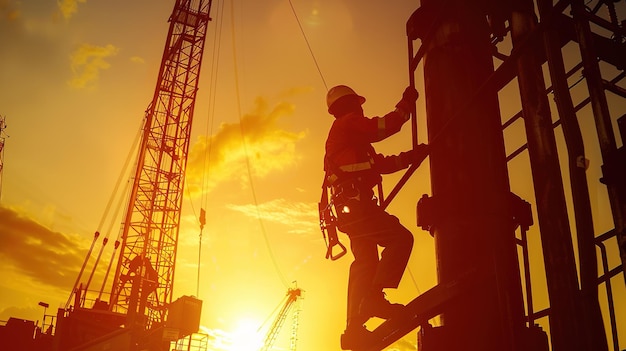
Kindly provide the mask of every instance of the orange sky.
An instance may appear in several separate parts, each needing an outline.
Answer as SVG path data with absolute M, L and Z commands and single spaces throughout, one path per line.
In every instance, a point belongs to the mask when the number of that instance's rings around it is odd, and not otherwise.
M 408 82 L 405 23 L 419 1 L 368 2 L 353 0 L 292 1 L 323 76 L 322 80 L 287 0 L 217 2 L 213 4 L 194 123 L 181 228 L 174 296 L 195 295 L 197 287 L 199 226 L 197 215 L 201 207 L 207 210 L 207 224 L 203 231 L 199 298 L 203 300 L 202 329 L 220 339 L 225 336 L 238 338 L 242 328 L 249 330 L 265 321 L 295 281 L 305 291 L 301 314 L 298 350 L 339 349 L 339 336 L 345 324 L 345 295 L 350 257 L 333 262 L 324 259 L 325 247 L 318 227 L 317 210 L 322 173 L 323 144 L 332 119 L 325 111 L 325 89 L 337 84 L 349 84 L 366 98 L 365 113 L 379 116 L 392 109 Z M 50 304 L 49 314 L 65 303 L 96 229 L 115 240 L 119 221 L 100 223 L 153 92 L 174 1 L 22 1 L 0 0 L 0 40 L 4 47 L 0 55 L 0 114 L 8 119 L 0 211 L 0 321 L 11 316 L 41 321 L 40 300 Z M 424 163 L 389 207 L 414 234 L 416 241 L 409 268 L 398 290 L 387 293 L 391 300 L 405 303 L 436 284 L 433 239 L 415 225 L 415 203 L 423 193 L 430 193 L 428 162 Z M 594 159 L 589 170 L 598 234 L 610 229 L 602 186 L 598 184 L 600 160 Z M 511 163 L 513 191 L 533 203 L 526 155 Z M 412 145 L 407 125 L 400 134 L 377 146 L 382 153 L 399 153 Z M 508 92 L 500 96 L 504 119 L 519 110 L 519 100 Z M 524 142 L 519 125 L 506 133 L 508 153 Z M 536 309 L 546 307 L 538 275 Z M 395 346 L 399 349 L 414 348 L 414 333 Z M 421 141 L 425 139 L 422 99 L 418 102 Z M 239 122 L 246 123 L 246 147 L 241 142 Z M 388 191 L 400 175 L 386 177 Z M 226 340 L 215 349 L 235 350 Z M 619 104 L 612 115 L 621 116 L 626 108 Z M 206 145 L 211 145 L 209 160 L 204 159 Z M 534 264 L 541 266 L 541 255 L 534 255 Z M 282 334 L 289 336 L 290 324 L 286 323 Z M 536 225 L 529 235 L 538 237 Z M 617 292 L 626 296 L 622 283 Z

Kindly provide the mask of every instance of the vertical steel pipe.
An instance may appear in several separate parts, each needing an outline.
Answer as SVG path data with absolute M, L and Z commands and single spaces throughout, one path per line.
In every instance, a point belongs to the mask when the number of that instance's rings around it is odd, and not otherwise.
M 603 162 L 603 174 L 606 185 L 618 242 L 623 269 L 626 268 L 626 195 L 619 190 L 624 181 L 611 172 L 620 168 L 616 142 L 601 75 L 596 53 L 594 47 L 590 25 L 585 14 L 585 3 L 581 0 L 572 0 L 572 8 L 577 38 L 583 63 L 585 78 L 589 93 Z
M 567 149 L 571 192 L 575 219 L 578 248 L 581 295 L 581 303 L 585 317 L 581 320 L 586 337 L 587 349 L 596 351 L 607 350 L 608 346 L 601 312 L 598 299 L 597 268 L 597 261 L 594 230 L 586 171 L 587 163 L 582 135 L 570 93 L 557 30 L 551 20 L 553 8 L 551 0 L 538 0 L 538 10 L 545 27 L 544 44 L 556 105 L 560 118 L 563 133 Z
M 552 350 L 559 351 L 582 350 L 584 344 L 581 339 L 582 332 L 580 323 L 578 279 L 565 198 L 549 104 L 545 93 L 546 89 L 540 60 L 537 54 L 542 42 L 537 41 L 528 46 L 529 35 L 537 25 L 532 0 L 520 0 L 511 17 L 511 32 L 514 50 L 525 44 L 526 50 L 518 60 L 518 79 L 529 152 L 543 250 L 548 291 L 550 299 L 550 330 L 552 342 Z
M 520 333 L 524 327 L 523 303 L 514 229 L 509 201 L 510 191 L 497 93 L 493 88 L 475 101 L 468 101 L 494 71 L 487 21 L 479 6 L 470 1 L 447 1 L 423 0 L 422 7 L 444 6 L 442 16 L 426 46 L 424 61 L 425 96 L 430 154 L 432 197 L 437 206 L 437 219 L 432 227 L 437 253 L 437 272 L 440 283 L 453 281 L 471 268 L 488 278 L 465 294 L 462 298 L 445 307 L 442 316 L 445 343 L 451 349 L 491 351 L 502 350 L 523 350 Z

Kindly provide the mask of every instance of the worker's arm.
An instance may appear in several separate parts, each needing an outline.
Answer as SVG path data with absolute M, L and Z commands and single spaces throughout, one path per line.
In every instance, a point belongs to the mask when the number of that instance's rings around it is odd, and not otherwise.
M 415 149 L 400 153 L 399 155 L 395 155 L 385 156 L 381 154 L 375 154 L 374 159 L 374 164 L 377 171 L 381 174 L 389 174 L 406 168 L 412 165 L 419 165 L 428 156 L 428 147 L 424 144 L 420 144 Z
M 405 158 L 402 152 L 400 155 L 393 155 L 385 156 L 381 154 L 376 154 L 374 158 L 374 163 L 376 171 L 381 174 L 388 174 L 396 172 L 403 169 L 407 168 L 410 164 L 405 161 L 406 157 Z
M 410 113 L 414 110 L 416 101 L 418 94 L 414 88 L 408 87 L 404 92 L 401 100 L 396 105 L 396 109 L 382 117 L 364 118 L 356 118 L 348 125 L 356 130 L 356 132 L 364 136 L 368 143 L 380 141 L 400 131 L 403 124 L 410 119 Z
M 354 134 L 362 137 L 365 142 L 372 143 L 380 141 L 400 131 L 403 124 L 408 120 L 407 116 L 397 110 L 389 113 L 382 117 L 374 117 L 370 118 L 364 117 L 354 117 L 345 124 L 347 128 L 351 129 Z

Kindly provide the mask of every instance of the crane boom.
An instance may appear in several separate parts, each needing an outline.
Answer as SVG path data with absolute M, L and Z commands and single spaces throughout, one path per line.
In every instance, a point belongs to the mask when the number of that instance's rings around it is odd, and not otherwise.
M 290 310 L 294 303 L 299 299 L 302 294 L 301 288 L 290 288 L 287 292 L 287 298 L 276 318 L 274 322 L 269 330 L 264 342 L 260 350 L 261 351 L 269 351 L 272 347 L 279 333 Z M 292 340 L 292 349 L 296 347 L 293 345 L 296 341 Z M 293 335 L 291 339 L 294 339 Z
M 2 184 L 2 176 L 4 164 L 4 152 L 5 136 L 4 131 L 6 128 L 6 117 L 0 115 L 0 194 L 1 196 Z
M 192 121 L 211 4 L 212 0 L 177 0 L 171 16 L 168 34 L 153 98 L 146 111 L 142 138 L 129 202 L 122 228 L 122 242 L 112 288 L 110 310 L 127 314 L 127 324 L 139 325 L 147 329 L 153 324 L 165 322 L 166 307 L 172 300 L 173 282 L 183 194 L 184 176 L 186 167 Z

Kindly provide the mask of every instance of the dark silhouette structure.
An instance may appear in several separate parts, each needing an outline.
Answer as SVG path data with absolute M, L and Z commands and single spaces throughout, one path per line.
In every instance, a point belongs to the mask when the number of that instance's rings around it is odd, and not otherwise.
M 430 231 L 436 243 L 438 285 L 408 304 L 402 317 L 388 319 L 354 350 L 381 350 L 417 327 L 419 351 L 448 350 L 582 350 L 618 350 L 626 328 L 616 323 L 612 284 L 623 284 L 626 258 L 626 189 L 625 106 L 626 90 L 619 86 L 625 76 L 626 52 L 624 21 L 618 20 L 618 9 L 625 7 L 623 1 L 573 1 L 518 0 L 502 1 L 424 0 L 407 22 L 410 79 L 413 86 L 421 63 L 430 153 L 431 195 L 424 195 L 417 205 L 418 225 Z M 605 189 L 614 227 L 603 234 L 594 229 L 588 181 L 600 183 Z M 588 162 L 584 149 L 598 148 L 582 138 L 590 132 L 579 127 L 583 116 L 592 118 L 602 160 L 602 179 L 587 179 Z M 523 199 L 512 191 L 510 169 L 523 163 L 531 175 L 535 198 Z M 549 306 L 537 312 L 533 305 L 535 274 L 545 274 Z M 503 120 L 501 96 L 513 86 L 518 93 L 521 111 Z M 506 132 L 515 127 L 524 131 L 524 144 L 507 155 Z M 384 201 L 388 204 L 415 170 L 412 166 Z M 607 257 L 607 245 L 619 252 L 620 264 L 610 268 Z M 539 246 L 529 244 L 528 232 L 537 217 Z M 543 255 L 543 267 L 530 266 L 530 256 Z M 440 315 L 442 325 L 434 328 L 428 320 Z M 414 147 L 417 143 L 417 118 L 413 118 Z M 536 324 L 547 319 L 549 334 Z M 604 294 L 605 308 L 600 307 L 599 290 Z M 581 85 L 567 79 L 580 74 Z M 567 174 L 561 172 L 560 162 L 566 164 Z M 557 130 L 565 142 L 557 143 Z M 557 113 L 551 112 L 551 96 Z M 604 324 L 603 314 L 611 323 Z M 574 56 L 578 62 L 567 61 Z
M 431 232 L 436 243 L 438 284 L 409 303 L 402 314 L 388 319 L 352 349 L 356 351 L 379 351 L 417 328 L 419 351 L 461 350 L 476 351 L 619 351 L 626 338 L 626 326 L 617 319 L 615 287 L 624 288 L 626 257 L 626 89 L 622 88 L 626 72 L 625 0 L 422 0 L 419 8 L 409 16 L 406 26 L 410 86 L 416 86 L 416 74 L 422 77 L 430 155 L 431 194 L 422 196 L 417 205 L 417 225 Z M 15 319 L 0 328 L 1 346 L 21 350 L 168 350 L 169 342 L 198 330 L 201 301 L 187 296 L 172 302 L 172 292 L 184 174 L 197 84 L 211 0 L 176 0 L 153 101 L 148 107 L 139 161 L 121 235 L 114 254 L 117 259 L 111 292 L 95 291 L 77 283 L 66 307 L 58 310 L 55 326 L 42 332 L 33 322 Z M 516 194 L 513 186 L 515 178 L 529 173 L 534 194 Z M 386 208 L 418 166 L 411 166 L 382 202 Z M 588 154 L 597 150 L 601 171 L 599 178 L 590 177 Z M 501 99 L 515 94 L 522 111 L 503 117 L 512 104 Z M 418 146 L 416 113 L 412 111 L 413 149 Z M 538 291 L 548 294 L 548 305 L 536 309 Z M 508 141 L 511 129 L 523 131 L 524 140 Z M 600 215 L 610 215 L 608 230 L 596 225 Z M 593 202 L 601 202 L 610 214 L 595 212 Z M 441 326 L 431 326 L 432 319 L 440 316 Z M 542 256 L 541 264 L 530 264 L 533 257 Z M 206 342 L 199 342 L 193 350 L 206 349 Z M 590 189 L 600 190 L 592 202 Z

